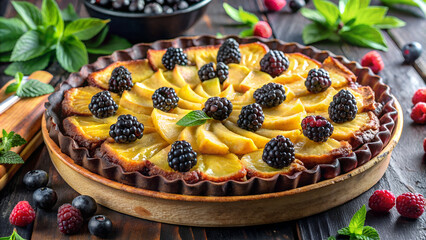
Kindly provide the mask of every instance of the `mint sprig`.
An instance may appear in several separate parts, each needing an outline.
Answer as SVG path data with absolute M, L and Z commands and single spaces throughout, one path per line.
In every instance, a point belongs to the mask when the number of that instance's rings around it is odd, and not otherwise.
M 424 0 L 381 0 L 382 3 L 391 7 L 396 7 L 399 5 L 405 5 L 417 7 L 422 11 L 425 17 L 426 17 L 426 1 Z
M 349 236 L 351 240 L 353 239 L 372 240 L 380 240 L 379 234 L 378 234 L 377 230 L 370 226 L 364 226 L 366 217 L 366 209 L 365 205 L 363 205 L 360 210 L 357 211 L 352 218 L 349 224 L 349 226 L 338 230 L 338 234 L 342 235 Z M 328 240 L 333 240 L 337 239 L 333 236 L 329 236 Z
M 41 82 L 37 80 L 33 79 L 28 80 L 26 83 L 22 84 L 23 74 L 20 72 L 16 73 L 15 78 L 16 82 L 9 85 L 6 89 L 6 94 L 14 92 L 16 92 L 16 95 L 22 98 L 29 97 L 35 97 L 51 93 L 55 90 L 54 89 L 51 85 L 44 83 Z
M 254 26 L 258 21 L 259 23 L 259 18 L 254 14 L 244 10 L 241 6 L 237 9 L 232 7 L 232 6 L 227 3 L 223 3 L 223 7 L 228 16 L 234 20 L 235 21 L 242 24 L 242 26 L 246 27 L 250 27 L 247 29 L 245 29 L 240 32 L 240 37 L 254 36 L 253 35 L 253 30 Z
M 12 131 L 8 133 L 3 129 L 2 132 L 2 136 L 0 139 L 0 164 L 20 164 L 24 163 L 23 159 L 16 153 L 11 151 L 10 152 L 11 148 L 23 145 L 27 143 L 27 141 L 18 134 Z
M 207 115 L 204 111 L 200 110 L 194 110 L 196 111 L 192 111 L 187 114 L 176 123 L 177 125 L 187 127 L 192 126 L 196 126 L 204 124 L 208 120 L 213 119 Z
M 0 240 L 25 240 L 24 238 L 19 235 L 16 231 L 16 229 L 14 229 L 12 234 L 9 236 L 4 237 L 0 237 Z

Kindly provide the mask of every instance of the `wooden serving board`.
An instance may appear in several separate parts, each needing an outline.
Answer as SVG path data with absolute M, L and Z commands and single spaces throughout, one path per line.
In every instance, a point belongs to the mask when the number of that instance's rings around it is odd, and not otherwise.
M 14 148 L 11 150 L 21 155 L 25 162 L 34 150 L 43 142 L 41 131 L 41 121 L 43 113 L 45 109 L 44 104 L 46 102 L 49 95 L 43 95 L 43 96 L 32 98 L 25 98 L 20 100 L 3 113 L 0 116 L 0 132 L 3 128 L 8 132 L 13 131 L 22 136 L 28 143 L 22 146 Z M 21 166 L 20 164 L 13 165 L 7 164 L 0 164 L 0 190 L 3 188 Z M 28 79 L 35 79 L 45 83 L 49 83 L 53 77 L 50 73 L 43 71 L 37 71 L 30 75 Z M 6 87 L 14 81 L 13 79 L 0 89 L 0 102 L 1 102 L 10 96 L 15 93 L 5 94 Z

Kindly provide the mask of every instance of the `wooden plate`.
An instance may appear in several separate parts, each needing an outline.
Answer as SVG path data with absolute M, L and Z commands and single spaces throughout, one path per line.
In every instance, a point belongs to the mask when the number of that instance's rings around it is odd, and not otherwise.
M 388 167 L 392 151 L 401 136 L 403 125 L 402 108 L 396 99 L 395 103 L 398 114 L 397 122 L 392 137 L 389 142 L 380 153 L 365 164 L 345 174 L 340 175 L 334 178 L 310 185 L 286 191 L 256 195 L 223 197 L 193 196 L 156 192 L 130 186 L 113 181 L 91 172 L 75 163 L 70 157 L 63 153 L 57 145 L 49 136 L 46 126 L 45 115 L 42 123 L 42 133 L 53 163 L 59 173 L 68 184 L 79 193 L 92 196 L 100 204 L 122 213 L 145 219 L 172 224 L 211 227 L 259 225 L 292 220 L 319 213 L 342 204 L 358 196 L 369 189 L 380 180 Z

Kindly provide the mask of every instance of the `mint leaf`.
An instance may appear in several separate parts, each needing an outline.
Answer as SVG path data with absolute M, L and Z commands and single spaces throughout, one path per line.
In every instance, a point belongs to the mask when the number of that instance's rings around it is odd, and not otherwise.
M 381 2 L 387 5 L 395 5 L 399 4 L 412 6 L 420 8 L 425 16 L 426 16 L 426 2 L 425 2 L 422 0 L 381 0 Z
M 335 240 L 337 239 L 333 236 L 331 236 L 326 240 Z
M 218 32 L 217 34 L 216 32 L 216 37 L 221 38 L 225 37 L 224 36 L 222 33 Z
M 43 20 L 45 26 L 47 26 L 51 25 L 56 27 L 56 36 L 59 37 L 62 35 L 64 28 L 64 22 L 61 15 L 60 10 L 55 0 L 43 0 L 41 10 L 41 12 Z
M 389 8 L 385 7 L 375 6 L 377 7 L 370 7 L 366 8 L 359 12 L 356 16 L 355 25 L 359 25 L 364 24 L 369 25 L 373 25 L 382 21 L 388 10 L 388 9 Z
M 182 126 L 188 127 L 189 126 L 196 126 L 204 124 L 207 120 L 211 119 L 204 111 L 200 110 L 194 110 L 196 111 L 192 111 L 187 114 L 176 123 L 177 125 Z
M 352 44 L 364 47 L 368 47 L 380 50 L 387 51 L 387 46 L 383 37 L 380 31 L 375 28 L 371 26 L 365 25 L 358 25 L 348 30 L 340 32 L 341 37 L 346 41 Z
M 406 23 L 403 21 L 395 17 L 391 16 L 386 16 L 379 22 L 374 25 L 374 26 L 379 28 L 382 29 L 398 28 L 399 27 L 405 26 Z
M 364 226 L 362 233 L 362 235 L 367 237 L 372 240 L 380 240 L 379 234 L 378 234 L 377 230 L 372 227 L 368 226 Z
M 4 237 L 0 237 L 0 240 L 26 240 L 20 236 L 16 231 L 16 229 L 14 229 L 12 234 L 10 236 Z
M 337 231 L 338 233 L 338 234 L 342 235 L 346 235 L 347 236 L 351 235 L 351 233 L 349 229 L 349 227 L 344 227 L 346 228 L 343 228 Z
M 313 2 L 316 8 L 326 19 L 326 21 L 329 26 L 335 26 L 337 22 L 337 20 L 339 16 L 339 11 L 336 5 L 326 0 L 313 0 Z
M 90 53 L 95 54 L 112 54 L 114 51 L 119 50 L 130 48 L 132 45 L 125 39 L 115 35 L 111 35 L 101 46 L 93 48 L 89 48 L 86 50 Z
M 62 14 L 63 21 L 68 22 L 73 21 L 79 18 L 78 14 L 76 13 L 74 8 L 72 4 L 70 3 L 65 9 L 61 10 L 61 16 Z
M 306 18 L 317 23 L 318 23 L 322 25 L 326 25 L 326 23 L 327 23 L 325 18 L 319 11 L 310 9 L 308 8 L 302 8 L 300 11 L 301 14 Z
M 90 39 L 100 32 L 105 26 L 109 21 L 110 20 L 104 20 L 93 18 L 81 18 L 83 19 L 78 19 L 70 23 L 69 23 L 65 29 L 64 35 L 65 37 L 72 36 L 72 35 L 76 37 L 81 40 L 86 40 Z
M 72 36 L 64 41 L 57 42 L 56 51 L 56 57 L 61 66 L 66 70 L 70 72 L 76 72 L 84 65 L 88 63 L 88 56 L 86 48 L 84 44 L 77 38 Z
M 240 16 L 239 10 L 236 9 L 231 6 L 227 3 L 225 3 L 227 2 L 223 3 L 223 7 L 228 16 L 232 18 L 235 21 L 242 23 L 242 20 Z
M 11 61 L 24 61 L 32 59 L 37 57 L 43 54 L 47 48 L 43 43 L 41 39 L 41 36 L 39 32 L 35 30 L 31 30 L 22 35 L 17 42 L 12 52 L 11 59 Z
M 22 1 L 16 2 L 18 1 L 13 1 L 11 2 L 16 11 L 29 28 L 34 29 L 36 29 L 38 25 L 42 25 L 43 22 L 42 15 L 39 11 L 39 9 L 34 5 L 28 2 Z
M 11 52 L 8 52 L 4 53 L 0 53 L 0 62 L 10 62 L 10 60 Z
M 50 59 L 50 53 L 48 53 L 43 55 L 27 61 L 18 62 L 14 62 L 10 64 L 9 65 L 5 70 L 4 73 L 8 75 L 13 75 L 18 72 L 22 72 L 23 74 L 28 75 L 36 71 L 41 70 L 47 67 L 49 63 Z
M 355 17 L 357 14 L 360 6 L 359 5 L 360 1 L 358 0 L 350 0 L 345 4 L 345 8 L 343 13 L 341 16 L 342 21 L 345 23 L 346 23 Z
M 363 231 L 363 227 L 365 222 L 366 216 L 366 209 L 365 205 L 363 205 L 360 210 L 357 211 L 352 218 L 349 224 L 349 231 L 358 235 L 361 235 Z
M 245 11 L 240 5 L 239 10 L 239 15 L 242 22 L 249 25 L 253 26 L 259 21 L 258 17 L 255 14 Z
M 17 96 L 24 98 L 27 97 L 35 97 L 51 93 L 55 90 L 54 89 L 51 85 L 37 81 L 39 80 L 30 79 L 20 88 L 19 88 L 17 92 Z
M 249 28 L 251 29 L 246 29 L 241 31 L 239 34 L 240 37 L 244 37 L 253 36 L 253 29 Z
M 3 129 L 2 132 L 2 138 L 0 138 L 0 155 L 5 153 L 9 151 L 12 147 L 20 146 L 26 143 L 26 140 L 24 139 L 18 134 L 12 131 L 8 133 Z
M 96 48 L 100 46 L 104 41 L 108 34 L 109 28 L 108 24 L 107 26 L 104 27 L 101 32 L 99 32 L 96 36 L 91 39 L 84 42 L 84 45 L 85 43 L 87 49 L 92 48 Z
M 312 23 L 307 25 L 304 27 L 303 32 L 302 38 L 303 37 L 304 44 L 309 44 L 317 42 L 328 39 L 335 41 L 339 40 L 338 39 L 338 36 L 334 33 L 330 31 L 326 28 L 316 23 Z
M 8 19 L 0 17 L 0 53 L 11 51 L 19 38 L 27 31 L 27 28 L 25 24 L 20 19 L 14 18 Z
M 13 93 L 11 92 L 16 92 L 19 86 L 17 83 L 12 83 L 9 85 L 8 86 L 5 91 L 6 94 Z

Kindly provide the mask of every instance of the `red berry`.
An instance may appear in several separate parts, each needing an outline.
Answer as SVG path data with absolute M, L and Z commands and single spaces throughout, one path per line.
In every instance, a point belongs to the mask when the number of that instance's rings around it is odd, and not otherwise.
M 369 199 L 369 207 L 373 210 L 379 212 L 387 212 L 395 206 L 395 197 L 393 193 L 387 190 L 376 190 Z
M 255 37 L 256 36 L 266 38 L 268 38 L 272 36 L 272 30 L 268 22 L 262 21 L 260 21 L 255 24 L 253 33 Z
M 60 231 L 65 234 L 73 234 L 79 231 L 81 228 L 83 224 L 83 220 L 81 212 L 70 204 L 64 204 L 58 209 L 57 220 L 58 226 Z
M 361 65 L 365 67 L 369 67 L 375 74 L 379 73 L 384 68 L 384 64 L 382 59 L 380 55 L 377 51 L 371 51 L 364 55 L 364 56 L 361 60 Z
M 13 209 L 9 217 L 9 219 L 10 223 L 16 226 L 22 227 L 26 226 L 34 221 L 35 217 L 35 212 L 33 208 L 31 206 L 28 201 L 21 201 L 17 203 L 17 204 Z
M 413 108 L 410 117 L 411 115 L 412 120 L 417 123 L 422 124 L 426 124 L 426 103 L 422 102 L 418 102 Z
M 267 9 L 271 11 L 280 11 L 286 4 L 286 0 L 264 0 L 264 3 Z
M 423 196 L 420 194 L 411 193 L 409 192 L 410 193 L 405 193 L 397 197 L 396 202 L 396 206 L 397 210 L 401 215 L 402 216 L 409 218 L 414 218 L 414 219 L 418 218 L 423 214 L 426 202 Z
M 417 90 L 414 94 L 412 100 L 413 105 L 417 104 L 419 102 L 426 102 L 426 88 L 421 88 Z

